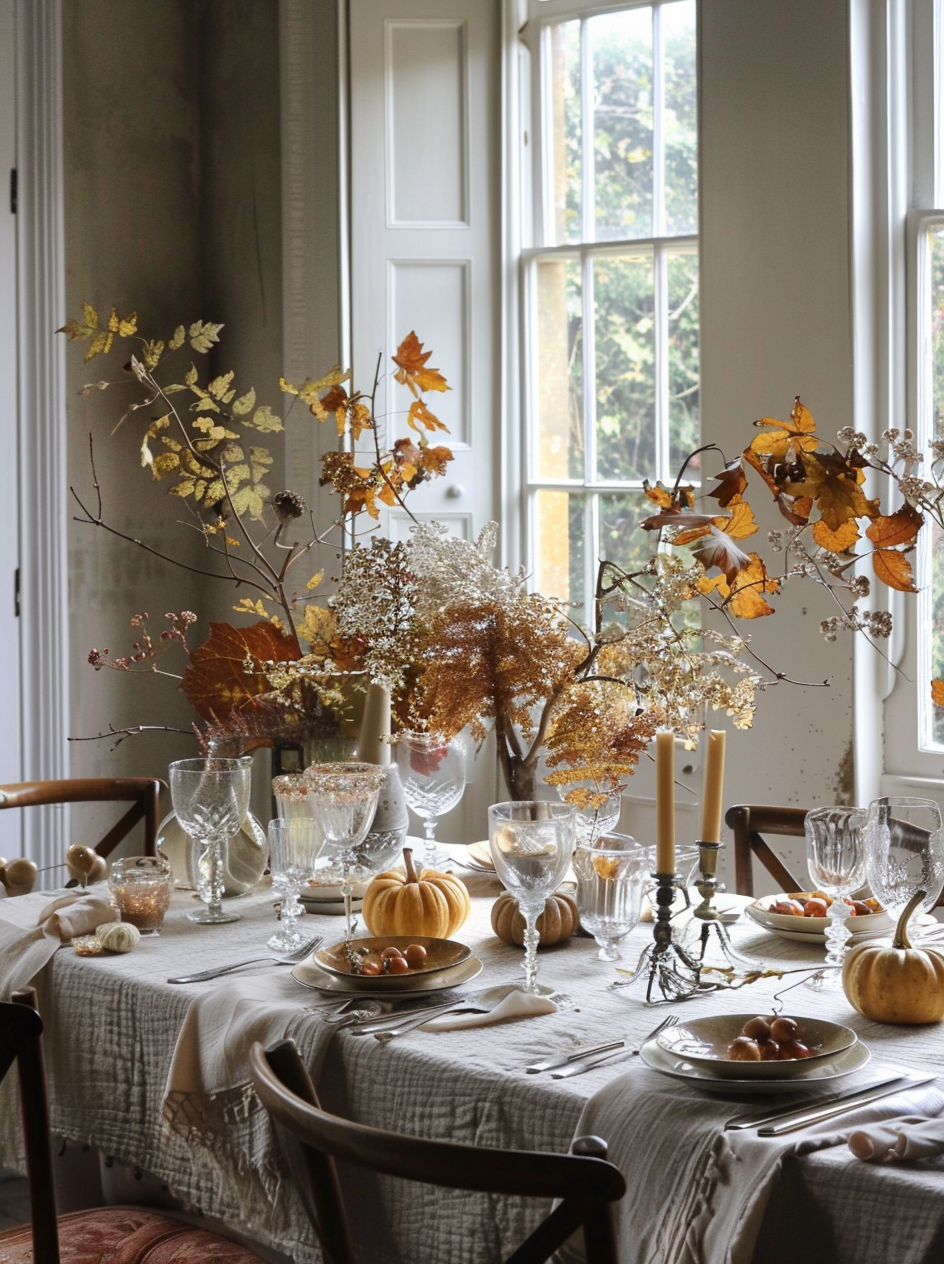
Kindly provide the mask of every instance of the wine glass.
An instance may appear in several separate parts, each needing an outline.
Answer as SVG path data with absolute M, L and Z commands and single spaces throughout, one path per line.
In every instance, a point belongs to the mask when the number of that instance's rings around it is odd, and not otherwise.
M 826 966 L 835 968 L 815 974 L 807 985 L 817 989 L 841 987 L 841 968 L 851 932 L 847 921 L 853 909 L 844 899 L 864 884 L 866 876 L 865 812 L 858 807 L 830 806 L 812 810 L 804 817 L 808 871 L 813 887 L 831 897 L 826 935 L 827 951 Z
M 622 790 L 602 787 L 597 782 L 588 779 L 571 785 L 569 789 L 562 786 L 557 789 L 562 801 L 569 801 L 567 797 L 575 789 L 584 790 L 588 801 L 585 806 L 578 807 L 575 823 L 576 846 L 581 847 L 591 847 L 597 839 L 615 829 L 618 824 L 622 807 Z
M 492 805 L 488 811 L 491 855 L 498 875 L 506 889 L 516 898 L 525 922 L 524 931 L 526 992 L 536 993 L 538 933 L 536 923 L 544 908 L 546 899 L 557 889 L 568 867 L 574 850 L 576 809 L 571 804 L 528 801 L 517 801 Z
M 648 867 L 647 850 L 628 835 L 608 833 L 588 844 L 579 841 L 572 858 L 577 881 L 576 900 L 583 929 L 591 933 L 599 947 L 598 960 L 615 961 L 621 958 L 620 943 L 638 923 Z
M 316 859 L 323 845 L 323 837 L 316 821 L 309 817 L 279 818 L 269 821 L 268 836 L 273 889 L 282 896 L 280 911 L 280 929 L 268 939 L 267 946 L 274 951 L 284 953 L 300 948 L 307 938 L 297 929 L 297 918 L 305 911 L 298 898 L 302 885 L 311 877 Z
M 240 914 L 224 908 L 222 903 L 225 872 L 225 848 L 229 838 L 240 830 L 248 814 L 251 779 L 251 761 L 250 757 L 228 758 L 212 757 L 180 760 L 170 764 L 169 775 L 173 809 L 181 826 L 200 851 L 194 866 L 198 894 L 206 907 L 189 913 L 188 919 L 199 924 L 218 924 L 240 920 Z
M 442 733 L 403 731 L 396 738 L 396 758 L 404 793 L 409 807 L 423 820 L 425 833 L 424 864 L 432 869 L 448 861 L 448 857 L 436 849 L 435 831 L 438 818 L 458 804 L 464 792 L 466 779 L 464 746 L 459 739 L 446 739 Z
M 372 823 L 384 777 L 384 769 L 380 766 L 354 761 L 344 761 L 335 763 L 315 764 L 306 769 L 304 774 L 309 786 L 309 802 L 322 830 L 325 846 L 339 854 L 343 877 L 341 891 L 344 899 L 346 926 L 345 940 L 350 940 L 352 933 L 351 903 L 353 891 L 352 870 L 356 862 L 355 849 L 363 841 Z
M 928 799 L 904 797 L 881 797 L 870 802 L 865 828 L 866 840 L 866 865 L 868 882 L 874 896 L 878 898 L 892 917 L 898 919 L 918 890 L 926 893 L 913 912 L 931 911 L 944 885 L 944 833 L 940 809 L 936 802 Z

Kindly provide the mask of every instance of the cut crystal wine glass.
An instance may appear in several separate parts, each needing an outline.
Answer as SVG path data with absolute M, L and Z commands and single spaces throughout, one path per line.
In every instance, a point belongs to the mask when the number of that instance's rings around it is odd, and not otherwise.
M 309 786 L 309 801 L 323 833 L 325 847 L 338 853 L 343 875 L 341 890 L 344 900 L 346 924 L 345 938 L 350 940 L 352 932 L 351 906 L 353 890 L 352 871 L 356 863 L 355 849 L 365 838 L 372 823 L 384 777 L 384 769 L 380 766 L 354 761 L 310 765 L 304 774 Z
M 577 880 L 576 900 L 583 929 L 593 935 L 599 947 L 598 960 L 615 961 L 621 958 L 620 943 L 638 923 L 648 868 L 647 849 L 641 846 L 631 836 L 607 833 L 587 846 L 578 841 L 572 861 Z
M 865 811 L 857 807 L 830 806 L 812 810 L 805 816 L 805 829 L 808 871 L 813 887 L 830 897 L 829 921 L 826 932 L 827 953 L 826 966 L 834 968 L 812 976 L 807 985 L 816 989 L 841 989 L 841 968 L 851 932 L 848 922 L 852 909 L 845 899 L 864 884 L 866 878 Z
M 461 801 L 466 782 L 464 744 L 457 738 L 447 740 L 441 733 L 403 731 L 396 738 L 396 758 L 405 797 L 410 808 L 423 820 L 425 833 L 424 864 L 433 869 L 448 861 L 448 856 L 437 851 L 435 833 L 438 818 L 453 808 Z
M 199 924 L 217 924 L 240 920 L 240 914 L 223 907 L 225 851 L 229 839 L 241 829 L 248 813 L 252 765 L 250 757 L 228 758 L 213 757 L 179 760 L 170 765 L 169 776 L 172 803 L 178 822 L 200 850 L 193 868 L 197 881 L 198 894 L 206 907 L 188 914 L 188 919 Z
M 870 802 L 865 826 L 867 878 L 872 891 L 893 918 L 898 918 L 917 891 L 926 892 L 915 913 L 926 912 L 933 908 L 944 886 L 944 833 L 940 808 L 934 800 L 906 797 L 881 797 Z
M 268 837 L 270 852 L 270 867 L 273 888 L 282 898 L 279 912 L 280 929 L 268 939 L 267 946 L 274 951 L 284 953 L 300 948 L 307 939 L 297 928 L 297 919 L 305 911 L 298 898 L 302 886 L 312 875 L 317 857 L 323 845 L 323 837 L 316 821 L 310 814 L 306 817 L 272 819 L 268 827 Z
M 535 925 L 544 908 L 546 899 L 557 889 L 568 867 L 574 850 L 576 809 L 570 804 L 516 800 L 491 806 L 488 813 L 491 854 L 498 876 L 507 890 L 516 898 L 525 922 L 524 938 L 526 991 L 536 993 L 538 931 Z

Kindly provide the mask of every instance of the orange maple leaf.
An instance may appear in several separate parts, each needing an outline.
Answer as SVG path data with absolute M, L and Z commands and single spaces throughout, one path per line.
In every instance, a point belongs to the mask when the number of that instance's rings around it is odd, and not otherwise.
M 422 427 L 432 432 L 437 430 L 448 432 L 448 428 L 430 411 L 423 400 L 417 398 L 411 405 L 407 419 L 408 426 L 419 433 Z
M 696 588 L 706 596 L 715 591 L 721 598 L 726 608 L 733 617 L 751 619 L 774 613 L 774 609 L 764 599 L 763 592 L 776 593 L 780 591 L 780 581 L 769 576 L 759 554 L 751 553 L 749 566 L 740 571 L 732 583 L 723 574 L 712 578 L 705 577 L 697 582 Z
M 844 522 L 837 531 L 831 530 L 823 519 L 817 520 L 813 525 L 811 532 L 813 538 L 818 546 L 831 552 L 839 554 L 851 551 L 860 537 L 859 527 L 856 518 L 852 517 Z
M 295 660 L 300 656 L 297 641 L 280 633 L 269 621 L 261 621 L 242 629 L 223 622 L 210 622 L 208 639 L 191 654 L 179 688 L 203 720 L 224 722 L 235 712 L 248 705 L 254 697 L 267 691 L 270 687 L 261 673 L 253 671 L 251 665 L 267 661 Z
M 414 331 L 411 331 L 401 343 L 393 359 L 399 368 L 394 375 L 395 380 L 401 384 L 406 385 L 415 397 L 424 390 L 443 391 L 451 389 L 438 369 L 425 367 L 433 351 L 425 352 Z
M 799 458 L 804 477 L 784 483 L 783 491 L 794 496 L 808 496 L 813 499 L 822 519 L 830 531 L 838 532 L 844 523 L 851 518 L 867 517 L 874 518 L 878 513 L 878 502 L 867 499 L 861 488 L 862 471 L 854 469 L 841 457 L 828 453 L 805 453 Z
M 910 506 L 905 505 L 890 516 L 878 516 L 869 526 L 866 531 L 867 537 L 880 548 L 888 548 L 909 543 L 914 540 L 924 522 L 924 517 Z
M 915 593 L 919 591 L 914 585 L 912 568 L 909 561 L 902 552 L 892 549 L 879 549 L 872 553 L 873 568 L 877 578 L 891 588 L 899 591 Z

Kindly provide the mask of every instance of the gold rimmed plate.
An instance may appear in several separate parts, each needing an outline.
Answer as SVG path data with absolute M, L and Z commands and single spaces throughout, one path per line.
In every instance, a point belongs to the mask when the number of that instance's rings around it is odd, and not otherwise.
M 317 950 L 313 955 L 315 963 L 327 973 L 348 978 L 368 977 L 376 984 L 386 985 L 388 981 L 415 978 L 449 969 L 461 964 L 471 956 L 471 948 L 452 940 L 425 936 L 388 936 L 359 937 L 346 945 L 342 942 L 331 944 Z M 418 945 L 426 949 L 426 958 L 423 964 L 403 974 L 360 975 L 352 966 L 350 954 L 352 952 L 365 959 L 378 960 L 385 948 L 397 948 L 402 954 L 410 945 Z
M 808 1092 L 820 1085 L 841 1079 L 859 1070 L 867 1064 L 871 1056 L 868 1048 L 859 1041 L 834 1056 L 819 1060 L 800 1062 L 798 1072 L 791 1077 L 776 1079 L 726 1079 L 713 1074 L 662 1048 L 655 1038 L 644 1043 L 640 1050 L 640 1060 L 652 1070 L 707 1092 L 732 1096 L 757 1096 Z
M 427 975 L 371 976 L 346 976 L 330 974 L 318 966 L 312 956 L 292 969 L 292 976 L 300 985 L 325 993 L 340 995 L 356 995 L 384 997 L 395 991 L 398 997 L 421 996 L 438 991 L 459 986 L 475 978 L 483 968 L 482 963 L 473 953 L 461 964 Z
M 742 1034 L 742 1026 L 755 1016 L 751 1014 L 720 1014 L 683 1021 L 659 1034 L 656 1041 L 662 1049 L 705 1073 L 719 1078 L 739 1080 L 781 1080 L 793 1078 L 820 1060 L 832 1058 L 853 1046 L 857 1041 L 856 1033 L 843 1025 L 816 1018 L 792 1016 L 797 1025 L 796 1037 L 810 1052 L 808 1057 L 752 1061 L 733 1059 L 729 1052 L 730 1043 Z

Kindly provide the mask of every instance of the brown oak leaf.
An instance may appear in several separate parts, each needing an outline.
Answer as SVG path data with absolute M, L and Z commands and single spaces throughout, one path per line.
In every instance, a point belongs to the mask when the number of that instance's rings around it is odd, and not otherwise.
M 208 639 L 191 653 L 188 665 L 184 672 L 180 688 L 199 715 L 206 720 L 224 720 L 270 688 L 263 676 L 252 670 L 251 665 L 266 661 L 296 660 L 299 656 L 299 648 L 295 640 L 282 634 L 269 621 L 261 621 L 247 627 L 238 628 L 223 622 L 211 622 Z
M 717 499 L 720 507 L 725 508 L 740 498 L 747 486 L 747 480 L 740 458 L 736 458 L 728 464 L 720 474 L 715 476 L 717 485 L 714 490 L 707 493 L 710 497 Z
M 889 516 L 879 516 L 870 524 L 866 531 L 867 537 L 878 547 L 884 549 L 911 543 L 918 533 L 924 522 L 923 516 L 910 506 L 906 505 Z

